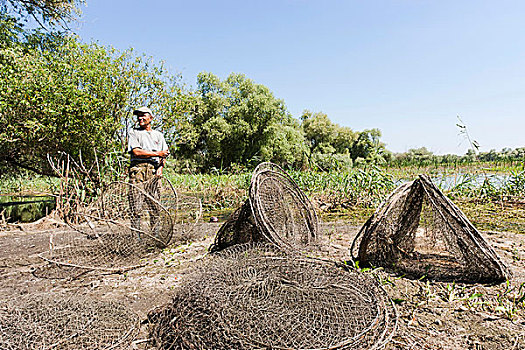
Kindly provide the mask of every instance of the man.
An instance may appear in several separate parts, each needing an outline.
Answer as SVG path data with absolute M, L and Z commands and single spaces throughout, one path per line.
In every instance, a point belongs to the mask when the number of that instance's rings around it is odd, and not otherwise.
M 150 179 L 154 176 L 161 176 L 165 162 L 165 158 L 169 155 L 168 147 L 164 138 L 163 134 L 158 131 L 152 129 L 151 124 L 153 119 L 153 115 L 150 109 L 146 107 L 141 107 L 132 112 L 137 118 L 138 127 L 131 130 L 129 134 L 128 147 L 128 151 L 131 155 L 130 174 L 130 178 L 142 181 L 146 181 Z M 137 173 L 143 172 L 144 179 L 137 179 Z
M 160 196 L 158 184 L 158 180 L 162 175 L 165 159 L 169 154 L 168 147 L 162 133 L 152 129 L 151 124 L 153 117 L 152 111 L 146 107 L 140 107 L 132 112 L 137 118 L 138 127 L 134 128 L 129 132 L 128 149 L 131 159 L 129 173 L 129 182 L 133 185 L 130 189 L 129 196 L 131 212 L 132 216 L 131 220 L 132 230 L 135 231 L 140 239 L 141 235 L 140 221 L 142 212 L 143 203 L 146 202 L 149 211 L 151 230 L 157 237 L 159 228 L 158 211 L 157 209 L 158 205 L 154 199 L 158 199 Z M 144 196 L 135 187 L 143 189 L 149 196 Z

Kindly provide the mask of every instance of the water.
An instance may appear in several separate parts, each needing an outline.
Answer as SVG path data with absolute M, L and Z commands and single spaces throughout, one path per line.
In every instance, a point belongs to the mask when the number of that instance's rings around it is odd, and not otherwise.
M 442 190 L 447 191 L 451 190 L 458 186 L 467 186 L 474 188 L 482 186 L 485 181 L 489 181 L 491 185 L 497 188 L 501 188 L 507 185 L 513 178 L 512 176 L 503 174 L 477 174 L 460 173 L 456 174 L 444 174 L 432 175 L 431 178 L 434 184 Z M 406 182 L 412 181 L 414 179 L 401 179 L 397 181 L 398 186 Z
M 33 222 L 45 216 L 55 209 L 56 203 L 54 197 L 50 196 L 0 196 L 0 219 L 6 219 L 8 223 L 22 223 Z
M 439 175 L 432 178 L 433 182 L 439 187 L 444 190 L 450 190 L 458 186 L 462 186 L 467 185 L 474 188 L 482 186 L 485 181 L 489 181 L 495 188 L 500 188 L 504 187 L 511 178 L 511 176 L 503 174 L 460 174 L 448 175 Z

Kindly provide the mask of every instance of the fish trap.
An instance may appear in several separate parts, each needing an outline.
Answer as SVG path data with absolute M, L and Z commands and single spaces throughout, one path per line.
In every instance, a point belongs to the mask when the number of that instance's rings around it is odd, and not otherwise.
M 47 294 L 45 295 L 27 295 L 5 300 L 0 305 L 0 348 L 4 350 L 22 350 L 45 349 L 67 350 L 98 349 L 128 349 L 138 333 L 139 325 L 139 319 L 135 314 L 119 303 L 93 300 L 82 296 L 70 296 Z
M 120 272 L 145 265 L 144 257 L 165 247 L 173 240 L 181 241 L 189 239 L 196 224 L 202 216 L 202 206 L 199 198 L 186 194 L 178 194 L 168 180 L 163 178 L 155 178 L 144 183 L 134 184 L 119 181 L 111 183 L 96 200 L 87 205 L 80 205 L 79 209 L 69 215 L 67 222 L 73 230 L 69 232 L 50 235 L 49 250 L 39 255 L 51 263 L 62 267 L 61 272 L 77 273 L 76 269 L 83 269 L 113 272 Z
M 269 242 L 286 249 L 294 249 L 307 246 L 315 242 L 318 231 L 318 222 L 316 213 L 313 206 L 307 197 L 300 189 L 295 182 L 285 171 L 275 164 L 265 162 L 259 165 L 253 173 L 249 190 L 249 197 L 243 205 L 232 214 L 219 230 L 210 251 L 218 251 L 235 244 L 254 242 Z
M 329 262 L 283 252 L 274 244 L 239 244 L 212 255 L 194 270 L 167 307 L 150 313 L 150 335 L 160 349 L 252 349 L 257 348 L 280 349 L 380 349 L 393 337 L 397 324 L 397 314 L 393 305 L 385 292 L 373 277 Z
M 402 185 L 395 190 L 362 227 L 352 244 L 351 251 L 354 260 L 359 260 L 362 265 L 381 266 L 413 278 L 424 277 L 437 280 L 452 280 L 466 282 L 499 282 L 510 278 L 510 271 L 489 244 L 455 204 L 438 189 L 427 175 L 420 175 L 418 179 Z

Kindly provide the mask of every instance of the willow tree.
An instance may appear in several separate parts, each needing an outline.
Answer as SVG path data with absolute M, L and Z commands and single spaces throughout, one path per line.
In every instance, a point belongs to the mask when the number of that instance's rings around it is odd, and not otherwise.
M 258 84 L 241 74 L 231 74 L 224 81 L 210 73 L 199 73 L 197 80 L 196 98 L 194 111 L 188 117 L 185 130 L 181 130 L 177 144 L 181 156 L 192 161 L 195 167 L 205 171 L 213 167 L 220 168 L 228 168 L 233 164 L 252 165 L 260 161 L 271 161 L 292 166 L 300 164 L 303 160 L 306 150 L 303 137 L 298 120 L 291 117 L 287 110 L 283 100 L 277 99 L 266 86 Z
M 84 4 L 85 0 L 0 0 L 0 12 L 16 15 L 23 19 L 31 18 L 37 22 L 42 26 L 49 24 L 53 26 L 58 24 L 64 26 L 69 22 L 77 19 L 80 14 L 80 5 Z

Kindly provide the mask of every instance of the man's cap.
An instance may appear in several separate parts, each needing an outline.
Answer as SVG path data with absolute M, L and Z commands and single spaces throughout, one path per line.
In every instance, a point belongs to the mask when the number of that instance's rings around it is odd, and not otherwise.
M 137 108 L 133 111 L 133 115 L 136 115 L 144 113 L 149 113 L 152 117 L 153 115 L 153 114 L 151 110 L 147 107 L 143 107 L 145 106 Z

